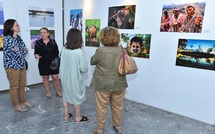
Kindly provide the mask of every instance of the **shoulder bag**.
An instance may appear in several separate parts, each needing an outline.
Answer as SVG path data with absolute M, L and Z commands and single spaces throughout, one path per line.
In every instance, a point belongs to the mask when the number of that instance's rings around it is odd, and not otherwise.
M 59 71 L 60 63 L 61 55 L 63 48 L 62 49 L 60 55 L 52 60 L 50 67 L 51 70 Z
M 118 73 L 122 75 L 131 74 L 136 73 L 138 69 L 136 64 L 133 58 L 128 55 L 125 49 L 121 46 L 123 53 L 123 54 L 120 60 L 118 68 Z

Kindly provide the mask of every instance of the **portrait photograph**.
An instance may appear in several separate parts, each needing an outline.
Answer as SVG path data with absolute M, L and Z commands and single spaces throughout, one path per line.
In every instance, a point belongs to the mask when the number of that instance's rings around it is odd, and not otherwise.
M 35 48 L 35 44 L 37 40 L 41 39 L 40 32 L 40 30 L 30 30 L 31 44 L 31 49 L 34 49 Z M 53 30 L 49 30 L 51 39 L 55 39 L 55 31 Z
M 72 28 L 79 29 L 82 33 L 82 25 L 83 27 L 82 22 L 83 18 L 82 13 L 83 13 L 83 9 L 76 9 L 74 10 L 70 10 L 70 28 Z
M 149 59 L 150 55 L 151 36 L 151 34 L 135 34 L 125 33 L 121 33 L 121 40 L 120 45 L 124 47 L 126 50 L 129 56 L 142 58 L 146 58 Z
M 203 24 L 204 20 L 205 8 L 206 2 L 196 2 L 194 3 L 173 4 L 167 4 L 163 5 L 161 17 L 160 28 L 160 32 L 174 32 L 193 33 L 201 33 L 202 31 Z
M 176 64 L 177 66 L 181 66 L 195 68 L 211 70 L 215 70 L 215 40 L 208 40 L 190 39 L 179 39 L 178 42 L 178 48 L 176 58 Z
M 55 23 L 54 22 L 54 9 L 45 8 L 39 7 L 33 7 L 29 6 L 29 17 L 30 27 L 54 27 Z
M 136 6 L 137 5 L 127 5 L 125 6 L 121 6 L 109 7 L 108 22 L 108 26 L 112 26 L 118 29 L 134 29 L 135 20 Z
M 98 38 L 100 29 L 100 19 L 86 19 L 86 27 L 85 36 L 86 46 L 98 47 L 100 46 L 100 42 Z
M 0 25 L 3 25 L 4 23 L 4 17 L 3 4 L 1 0 L 0 1 Z

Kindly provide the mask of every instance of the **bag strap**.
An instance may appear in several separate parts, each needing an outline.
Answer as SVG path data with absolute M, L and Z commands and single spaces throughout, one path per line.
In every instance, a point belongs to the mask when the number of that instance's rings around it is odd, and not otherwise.
M 126 52 L 125 50 L 122 46 L 119 46 L 123 49 L 122 50 L 124 56 Z
M 59 55 L 60 56 L 61 56 L 64 46 L 63 46 Z

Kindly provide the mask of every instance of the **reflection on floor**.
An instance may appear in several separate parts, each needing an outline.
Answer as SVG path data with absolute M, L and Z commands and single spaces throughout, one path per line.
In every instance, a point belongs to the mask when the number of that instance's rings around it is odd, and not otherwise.
M 11 104 L 8 91 L 0 91 L 0 114 L 1 112 L 0 121 L 0 133 L 3 134 L 92 134 L 92 128 L 96 127 L 96 121 L 95 102 L 92 89 L 87 89 L 87 99 L 81 107 L 82 109 L 82 115 L 88 116 L 90 118 L 90 122 L 86 124 L 74 124 L 74 117 L 70 122 L 66 123 L 63 122 L 63 111 L 61 102 L 61 98 L 57 97 L 51 82 L 52 93 L 52 97 L 50 99 L 46 98 L 42 84 L 34 85 L 29 87 L 30 91 L 26 92 L 27 100 L 35 105 L 26 112 L 22 113 L 14 110 Z M 123 113 L 123 117 L 122 124 L 123 134 L 213 134 L 213 126 L 200 122 L 181 116 L 164 111 L 145 105 L 141 104 L 125 99 Z M 105 134 L 116 134 L 112 128 L 112 121 L 111 117 L 110 108 L 108 108 L 107 116 L 106 121 L 106 125 Z M 74 114 L 72 106 L 70 107 L 70 111 Z

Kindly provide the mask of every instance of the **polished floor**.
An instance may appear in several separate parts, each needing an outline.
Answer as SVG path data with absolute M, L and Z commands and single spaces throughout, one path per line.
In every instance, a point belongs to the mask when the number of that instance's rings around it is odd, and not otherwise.
M 29 87 L 30 91 L 26 92 L 26 97 L 28 101 L 33 103 L 35 107 L 31 107 L 28 111 L 23 113 L 14 110 L 11 104 L 8 91 L 1 91 L 0 94 L 0 134 L 92 134 L 92 128 L 96 127 L 96 121 L 95 102 L 92 89 L 87 89 L 87 100 L 83 103 L 82 108 L 82 115 L 88 116 L 90 118 L 90 122 L 85 124 L 75 124 L 73 119 L 67 123 L 63 123 L 63 111 L 61 103 L 61 98 L 57 97 L 54 90 L 52 82 L 51 84 L 52 92 L 52 97 L 49 99 L 45 97 L 44 90 L 42 84 L 34 85 Z M 169 112 L 163 111 L 149 106 L 141 104 L 125 99 L 124 103 L 123 116 L 122 124 L 123 134 L 213 134 L 214 127 L 210 125 L 187 118 L 179 115 L 173 114 Z M 107 114 L 105 134 L 116 134 L 112 127 L 110 108 L 109 107 Z M 70 110 L 73 114 L 73 109 L 71 106 Z

